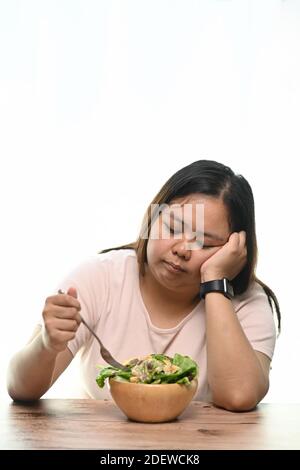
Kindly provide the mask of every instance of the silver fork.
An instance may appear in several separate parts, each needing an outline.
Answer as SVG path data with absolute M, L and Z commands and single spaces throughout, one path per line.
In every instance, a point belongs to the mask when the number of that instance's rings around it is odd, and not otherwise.
M 95 338 L 98 342 L 100 346 L 100 351 L 103 358 L 107 363 L 116 368 L 121 369 L 125 371 L 130 371 L 130 368 L 127 367 L 115 360 L 111 354 L 103 344 L 98 336 L 88 324 L 80 314 L 79 314 L 81 321 L 90 332 Z M 58 291 L 59 294 L 65 294 L 65 292 L 60 289 Z

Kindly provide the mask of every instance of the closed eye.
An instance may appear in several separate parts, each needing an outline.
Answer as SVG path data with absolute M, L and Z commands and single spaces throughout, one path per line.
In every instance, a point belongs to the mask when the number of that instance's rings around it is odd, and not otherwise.
M 206 246 L 208 245 L 203 245 L 202 249 L 203 247 L 204 249 L 215 248 L 220 248 L 224 245 L 214 245 Z
M 168 224 L 164 222 L 165 228 L 166 226 L 170 233 L 170 234 L 174 235 L 183 232 L 180 229 L 176 230 L 168 225 Z M 215 247 L 220 247 L 223 245 L 204 245 L 200 247 L 204 249 L 217 248 Z M 194 238 L 193 240 L 188 240 L 191 242 L 193 242 Z
M 179 231 L 180 230 L 176 231 L 170 227 L 169 229 L 171 234 L 180 233 L 181 233 L 181 230 Z
M 176 233 L 176 234 L 181 233 L 181 230 L 177 230 L 177 231 L 175 230 L 166 223 L 164 223 L 165 227 L 169 230 L 172 235 Z

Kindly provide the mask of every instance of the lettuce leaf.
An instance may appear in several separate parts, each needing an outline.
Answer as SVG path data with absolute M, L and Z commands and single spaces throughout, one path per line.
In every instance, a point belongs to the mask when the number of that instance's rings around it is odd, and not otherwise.
M 130 371 L 124 371 L 111 366 L 100 366 L 100 370 L 96 380 L 99 387 L 103 388 L 105 384 L 105 380 L 111 377 L 116 377 L 123 381 L 148 384 L 158 384 L 175 383 L 189 385 L 192 380 L 198 376 L 198 368 L 197 363 L 188 356 L 183 356 L 176 353 L 174 358 L 161 354 L 152 354 L 141 360 L 138 359 L 129 361 L 126 365 L 130 368 Z M 174 371 L 169 372 L 170 369 L 174 369 Z

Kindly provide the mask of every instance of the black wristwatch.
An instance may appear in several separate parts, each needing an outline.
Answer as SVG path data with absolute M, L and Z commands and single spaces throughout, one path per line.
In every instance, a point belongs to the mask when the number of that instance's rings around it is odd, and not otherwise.
M 227 278 L 223 278 L 223 279 L 214 280 L 202 283 L 201 282 L 199 295 L 200 299 L 206 298 L 205 297 L 205 295 L 210 292 L 219 292 L 229 299 L 232 299 L 234 296 L 234 291 L 232 286 Z

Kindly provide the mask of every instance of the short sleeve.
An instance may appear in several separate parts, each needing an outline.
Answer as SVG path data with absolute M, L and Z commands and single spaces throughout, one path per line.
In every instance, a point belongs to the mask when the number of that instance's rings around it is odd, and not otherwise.
M 94 330 L 97 324 L 100 319 L 101 315 L 107 308 L 108 296 L 108 286 L 107 263 L 98 256 L 93 256 L 84 261 L 74 269 L 57 285 L 56 292 L 61 288 L 65 293 L 71 287 L 76 288 L 81 308 L 80 314 Z M 87 343 L 91 335 L 88 329 L 82 323 L 77 330 L 75 338 L 67 344 L 73 356 Z
M 262 287 L 258 283 L 254 283 L 245 294 L 241 295 L 239 300 L 235 308 L 236 313 L 243 329 L 254 350 L 262 352 L 272 359 L 274 352 L 276 340 L 276 329 L 272 310 L 269 303 L 268 298 Z

